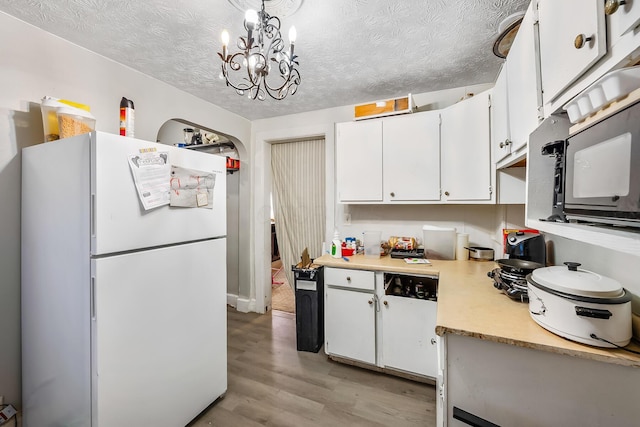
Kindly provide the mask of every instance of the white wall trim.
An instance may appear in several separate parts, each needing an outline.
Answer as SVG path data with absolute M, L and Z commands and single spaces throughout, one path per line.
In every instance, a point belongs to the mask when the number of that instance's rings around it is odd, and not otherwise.
M 265 313 L 267 309 L 271 307 L 271 294 L 270 211 L 269 195 L 271 191 L 271 155 L 270 144 L 284 141 L 322 136 L 325 140 L 326 178 L 326 222 L 328 231 L 333 229 L 335 223 L 334 194 L 335 189 L 333 164 L 335 133 L 335 123 L 331 123 L 292 128 L 287 128 L 256 133 L 254 150 L 253 155 L 255 167 L 253 199 L 254 205 L 254 266 L 255 310 L 259 313 Z
M 231 294 L 227 293 L 227 305 L 232 306 L 230 307 L 236 308 L 237 306 L 238 295 Z
M 251 311 L 255 311 L 255 301 L 254 299 L 252 304 L 252 300 L 246 298 L 242 298 L 238 297 L 236 300 L 237 304 L 236 305 L 236 310 L 239 312 L 247 313 Z M 253 307 L 253 310 L 250 309 Z

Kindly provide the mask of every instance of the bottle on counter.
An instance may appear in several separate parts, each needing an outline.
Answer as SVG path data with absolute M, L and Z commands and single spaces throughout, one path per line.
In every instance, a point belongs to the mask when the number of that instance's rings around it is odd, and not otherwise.
M 341 258 L 342 256 L 342 243 L 340 239 L 337 229 L 334 233 L 334 235 L 331 246 L 331 250 L 330 253 L 332 257 L 337 258 Z
M 120 104 L 120 135 L 123 136 L 134 137 L 134 121 L 135 117 L 134 110 L 134 105 L 133 101 L 126 98 L 122 97 Z

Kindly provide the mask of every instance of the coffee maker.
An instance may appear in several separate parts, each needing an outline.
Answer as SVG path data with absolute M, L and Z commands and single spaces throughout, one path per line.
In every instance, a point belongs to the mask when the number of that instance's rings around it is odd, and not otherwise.
M 520 259 L 535 262 L 546 266 L 546 243 L 543 235 L 535 233 L 518 231 L 520 232 L 513 232 L 508 234 L 507 239 L 507 253 L 510 259 Z

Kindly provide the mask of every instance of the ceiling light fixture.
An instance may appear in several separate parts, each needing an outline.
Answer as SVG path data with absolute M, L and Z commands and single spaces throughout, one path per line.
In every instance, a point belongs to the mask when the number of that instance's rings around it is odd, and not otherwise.
M 222 61 L 222 67 L 221 78 L 226 80 L 226 85 L 234 88 L 239 95 L 246 95 L 251 99 L 265 100 L 267 94 L 275 100 L 282 100 L 289 94 L 294 95 L 301 80 L 300 74 L 296 68 L 299 64 L 294 53 L 294 46 L 296 38 L 296 32 L 295 27 L 291 27 L 289 34 L 290 47 L 289 52 L 285 52 L 285 44 L 280 33 L 280 19 L 275 16 L 270 16 L 265 10 L 265 0 L 262 0 L 262 6 L 259 12 L 252 9 L 247 10 L 245 14 L 244 26 L 248 36 L 238 38 L 237 45 L 240 51 L 232 54 L 228 53 L 227 48 L 230 36 L 226 29 L 222 31 L 222 53 L 218 53 Z

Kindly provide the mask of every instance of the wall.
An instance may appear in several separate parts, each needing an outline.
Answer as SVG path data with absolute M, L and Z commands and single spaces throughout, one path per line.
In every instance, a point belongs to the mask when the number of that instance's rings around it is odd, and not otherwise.
M 549 234 L 544 234 L 551 256 L 550 263 L 554 265 L 561 265 L 565 262 L 569 261 L 582 263 L 581 268 L 595 272 L 618 280 L 632 295 L 633 312 L 640 315 L 640 259 L 636 256 L 612 250 L 604 249 L 598 246 L 580 242 Z M 640 337 L 640 331 L 634 331 L 634 335 Z
M 383 237 L 401 232 L 416 236 L 422 236 L 422 225 L 428 222 L 435 224 L 453 224 L 456 228 L 470 232 L 472 241 L 479 244 L 496 245 L 499 240 L 495 232 L 501 229 L 508 216 L 512 227 L 524 227 L 524 213 L 523 209 L 491 206 L 475 206 L 471 208 L 456 206 L 425 206 L 413 205 L 391 206 L 382 205 L 350 206 L 336 203 L 334 168 L 335 123 L 353 120 L 353 105 L 269 119 L 257 120 L 252 123 L 252 160 L 254 165 L 251 179 L 254 184 L 253 201 L 254 234 L 255 240 L 253 244 L 255 287 L 249 290 L 251 301 L 247 302 L 248 307 L 264 313 L 265 306 L 270 303 L 270 254 L 269 196 L 271 190 L 270 143 L 278 140 L 302 138 L 315 135 L 324 135 L 326 143 L 326 223 L 325 238 L 328 243 L 332 239 L 334 229 L 338 229 L 342 237 L 357 235 L 366 228 L 375 227 L 384 232 Z M 415 103 L 421 111 L 445 108 L 461 99 L 466 93 L 478 93 L 491 88 L 492 83 L 413 95 Z M 351 226 L 343 224 L 346 212 L 351 212 Z
M 240 265 L 241 256 L 239 251 L 240 243 L 240 224 L 239 220 L 241 216 L 239 192 L 240 172 L 227 173 L 227 298 L 227 303 L 235 307 L 237 303 L 236 301 L 239 295 Z M 204 129 L 199 123 L 186 125 L 183 121 L 171 120 L 163 124 L 158 133 L 157 142 L 172 145 L 176 143 L 182 143 L 184 135 L 183 128 L 188 127 L 194 127 L 208 131 L 216 131 L 211 129 Z M 197 150 L 216 155 L 221 155 L 239 159 L 239 151 L 247 151 L 228 147 L 224 148 L 223 152 L 219 152 L 217 147 L 204 147 Z M 227 141 L 229 137 L 218 132 L 221 141 Z M 232 137 L 236 142 L 242 148 L 242 143 Z
M 243 143 L 249 144 L 251 123 L 247 120 L 209 103 L 70 43 L 0 12 L 0 39 L 7 41 L 0 44 L 0 201 L 0 273 L 0 324 L 2 328 L 2 346 L 0 352 L 0 395 L 5 396 L 5 402 L 20 405 L 21 398 L 20 373 L 20 235 L 21 148 L 43 141 L 40 99 L 46 95 L 74 100 L 91 106 L 91 112 L 97 118 L 96 129 L 118 134 L 118 113 L 120 98 L 124 96 L 135 101 L 136 120 L 135 125 L 137 138 L 154 141 L 162 124 L 173 118 L 181 118 L 233 136 Z M 240 207 L 241 217 L 240 240 L 249 242 L 249 173 L 239 176 Z M 249 260 L 245 259 L 240 270 L 240 281 L 249 282 Z M 248 159 L 246 149 L 240 158 Z

